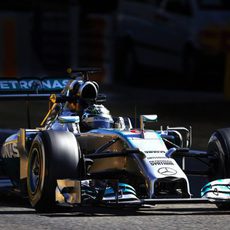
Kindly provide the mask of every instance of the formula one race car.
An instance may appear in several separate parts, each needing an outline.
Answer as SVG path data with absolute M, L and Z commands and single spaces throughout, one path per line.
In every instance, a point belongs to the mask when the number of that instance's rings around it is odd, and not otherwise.
M 61 80 L 15 80 L 13 84 L 10 80 L 4 81 L 4 89 L 8 89 L 8 93 L 0 96 L 2 100 L 16 99 L 34 99 L 50 96 L 51 107 L 41 124 L 41 127 L 34 129 L 21 129 L 6 138 L 1 148 L 1 179 L 2 189 L 16 191 L 28 198 L 32 206 L 39 212 L 47 212 L 55 210 L 57 206 L 66 205 L 70 206 L 91 205 L 122 206 L 140 206 L 144 204 L 172 203 L 177 202 L 192 203 L 213 201 L 221 208 L 229 208 L 230 195 L 229 186 L 229 180 L 224 178 L 230 177 L 230 129 L 222 129 L 215 132 L 210 139 L 207 152 L 191 150 L 191 130 L 183 127 L 168 127 L 164 130 L 151 130 L 146 127 L 157 120 L 157 115 L 140 115 L 139 126 L 135 127 L 130 117 L 113 117 L 103 103 L 106 99 L 105 95 L 99 94 L 99 87 L 97 83 L 89 79 L 89 75 L 95 72 L 95 69 L 80 69 L 72 72 L 68 83 L 65 78 Z M 223 179 L 207 184 L 202 190 L 201 197 L 192 199 L 188 175 L 206 175 L 210 181 L 217 179 Z M 195 171 L 185 167 L 185 160 L 193 158 L 205 163 L 201 170 Z M 51 89 L 55 91 L 62 90 L 59 94 L 44 94 Z M 20 94 L 13 94 L 15 90 Z

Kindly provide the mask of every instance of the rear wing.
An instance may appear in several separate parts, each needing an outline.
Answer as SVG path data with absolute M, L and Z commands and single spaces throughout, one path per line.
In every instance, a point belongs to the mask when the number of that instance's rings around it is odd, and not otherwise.
M 26 78 L 22 79 L 2 78 L 0 80 L 0 100 L 38 100 L 47 99 L 49 98 L 51 93 L 60 93 L 66 85 L 69 82 L 70 78 L 56 78 L 50 77 L 48 78 Z
M 26 78 L 20 79 L 4 78 L 0 78 L 0 101 L 26 101 L 27 126 L 29 128 L 31 128 L 31 124 L 30 101 L 49 100 L 51 94 L 60 93 L 69 81 L 71 77 L 61 78 L 54 78 L 50 77 L 48 78 Z
M 70 68 L 67 69 L 68 77 L 58 77 L 30 78 L 0 78 L 0 100 L 35 100 L 48 99 L 51 94 L 60 93 L 65 87 L 71 79 L 75 79 L 80 78 L 84 80 L 89 80 L 89 76 L 96 73 L 101 71 L 100 68 L 95 68 L 89 67 L 91 68 L 80 68 L 73 70 Z

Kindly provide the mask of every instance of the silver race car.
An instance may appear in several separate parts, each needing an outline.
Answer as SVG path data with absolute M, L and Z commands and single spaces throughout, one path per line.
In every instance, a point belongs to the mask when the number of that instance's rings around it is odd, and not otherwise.
M 230 199 L 229 182 L 230 172 L 230 157 L 229 153 L 230 145 L 230 129 L 224 129 L 216 131 L 211 138 L 206 152 L 191 149 L 191 128 L 177 127 L 155 130 L 150 129 L 151 123 L 157 121 L 157 115 L 142 115 L 138 118 L 122 117 L 113 117 L 107 108 L 103 105 L 106 99 L 105 95 L 99 93 L 99 87 L 97 83 L 89 79 L 90 74 L 94 73 L 96 69 L 80 69 L 72 72 L 68 83 L 66 79 L 58 80 L 18 80 L 13 83 L 9 81 L 4 83 L 13 89 L 7 94 L 2 94 L 0 98 L 4 100 L 17 99 L 39 99 L 49 97 L 52 105 L 38 129 L 21 129 L 8 136 L 1 147 L 1 190 L 16 191 L 28 198 L 32 206 L 39 212 L 47 212 L 55 210 L 57 206 L 105 205 L 110 206 L 132 206 L 139 207 L 145 204 L 171 203 L 182 202 L 186 203 L 215 202 L 219 208 L 230 208 Z M 192 197 L 188 175 L 205 175 L 211 182 L 202 188 L 201 196 L 197 198 Z M 185 162 L 192 158 L 204 163 L 200 170 L 187 169 Z M 62 91 L 54 95 L 46 92 L 48 86 L 54 91 Z M 14 90 L 20 93 L 14 95 Z

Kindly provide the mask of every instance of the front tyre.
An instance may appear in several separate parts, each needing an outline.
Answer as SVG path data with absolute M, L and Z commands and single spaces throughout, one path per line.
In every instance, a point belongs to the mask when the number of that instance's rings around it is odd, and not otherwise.
M 75 137 L 71 132 L 65 132 L 45 131 L 39 133 L 35 138 L 33 142 L 29 153 L 28 160 L 28 167 L 27 184 L 29 200 L 32 206 L 39 212 L 50 212 L 55 210 L 56 208 L 55 191 L 56 187 L 57 179 L 66 179 L 68 178 L 75 179 L 80 176 L 80 170 L 81 168 L 79 163 L 81 156 L 80 149 Z
M 213 133 L 209 141 L 208 145 L 208 149 L 207 151 L 213 158 L 210 162 L 211 167 L 210 168 L 210 175 L 209 177 L 210 181 L 216 180 L 217 179 L 221 179 L 230 178 L 230 128 L 222 128 L 224 129 L 220 129 Z M 221 204 L 217 204 L 217 207 L 221 209 L 230 209 L 230 204 L 224 203 L 219 203 Z

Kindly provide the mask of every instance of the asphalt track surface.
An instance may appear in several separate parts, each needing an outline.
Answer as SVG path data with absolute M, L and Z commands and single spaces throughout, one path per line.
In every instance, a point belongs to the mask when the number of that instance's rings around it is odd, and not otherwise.
M 35 229 L 39 230 L 48 229 L 98 229 L 165 229 L 213 229 L 229 229 L 229 216 L 230 212 L 226 211 L 217 211 L 214 205 L 210 204 L 200 205 L 164 205 L 144 207 L 137 211 L 133 210 L 123 210 L 104 208 L 78 208 L 74 210 L 48 214 L 38 214 L 32 209 L 19 201 L 11 200 L 5 204 L 1 201 L 0 216 L 0 228 L 11 230 L 15 229 L 19 230 L 30 229 Z
M 125 209 L 117 209 L 97 207 L 93 207 L 77 208 L 73 210 L 62 210 L 62 212 L 47 214 L 37 214 L 26 201 L 22 200 L 15 196 L 0 195 L 0 229 L 91 229 L 230 229 L 229 222 L 230 211 L 219 211 L 214 204 L 177 204 L 150 206 L 143 207 L 139 210 Z M 193 126 L 193 148 L 205 150 L 210 136 L 213 131 L 219 128 L 228 127 L 230 118 L 230 103 L 226 101 L 221 93 L 217 92 L 198 92 L 179 90 L 166 90 L 131 88 L 127 88 L 123 86 L 104 86 L 102 88 L 107 95 L 108 99 L 106 105 L 115 116 L 133 116 L 143 114 L 158 114 L 159 118 L 154 128 L 158 128 L 162 125 L 179 126 Z M 26 103 L 22 102 L 1 102 L 0 112 L 1 116 L 0 125 L 1 129 L 15 129 L 27 126 L 26 113 Z M 32 127 L 38 126 L 48 107 L 47 103 L 41 102 L 37 102 L 31 104 Z M 195 181 L 193 185 L 199 187 L 198 183 Z

